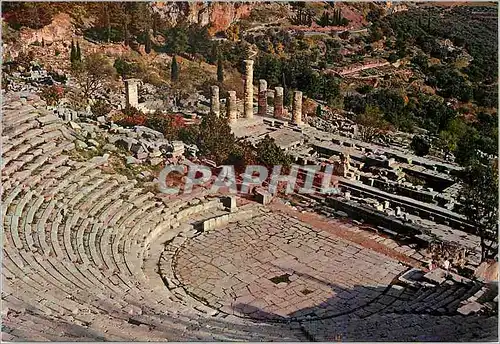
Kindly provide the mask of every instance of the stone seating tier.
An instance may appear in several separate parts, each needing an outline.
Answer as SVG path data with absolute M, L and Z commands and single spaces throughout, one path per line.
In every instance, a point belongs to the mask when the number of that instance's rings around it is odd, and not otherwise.
M 141 340 L 211 340 L 293 341 L 309 339 L 299 323 L 259 323 L 231 314 L 217 312 L 179 287 L 175 288 L 175 278 L 168 270 L 175 262 L 170 250 L 188 244 L 190 239 L 203 232 L 214 231 L 229 224 L 238 225 L 253 216 L 253 207 L 227 210 L 220 198 L 209 196 L 199 191 L 192 195 L 173 199 L 148 192 L 139 187 L 137 182 L 120 175 L 106 173 L 100 168 L 107 164 L 109 156 L 98 156 L 81 162 L 72 158 L 75 135 L 71 128 L 45 110 L 45 105 L 37 96 L 26 94 L 6 94 L 4 98 L 3 135 L 5 149 L 2 154 L 3 249 L 2 270 L 2 340 Z M 411 303 L 393 307 L 395 311 L 403 311 L 409 314 L 427 312 L 427 301 L 433 301 L 434 308 L 453 311 L 459 302 L 472 293 L 473 289 L 443 286 L 428 294 L 422 294 Z M 387 292 L 380 297 L 380 303 L 388 306 L 382 309 L 367 308 L 367 312 L 382 313 L 389 310 L 389 297 L 395 297 Z M 400 294 L 414 295 L 404 287 Z

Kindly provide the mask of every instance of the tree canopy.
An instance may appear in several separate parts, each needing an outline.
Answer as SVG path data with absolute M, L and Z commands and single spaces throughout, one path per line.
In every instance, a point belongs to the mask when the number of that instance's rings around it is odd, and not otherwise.
M 493 258 L 498 254 L 498 160 L 496 159 L 486 164 L 482 164 L 476 161 L 465 169 L 461 177 L 464 184 L 461 190 L 460 195 L 462 206 L 462 211 L 471 224 L 475 226 L 477 233 L 481 239 L 482 261 Z

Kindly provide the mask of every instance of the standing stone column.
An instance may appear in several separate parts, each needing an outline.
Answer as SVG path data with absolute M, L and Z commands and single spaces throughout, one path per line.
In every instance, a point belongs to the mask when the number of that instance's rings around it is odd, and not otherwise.
M 244 107 L 244 114 L 245 118 L 249 119 L 253 119 L 253 68 L 254 60 L 245 60 L 245 67 L 246 71 L 245 78 L 245 84 Z
M 235 123 L 237 120 L 237 107 L 236 102 L 237 100 L 236 95 L 236 91 L 228 91 L 227 108 L 228 123 Z
M 283 87 L 275 87 L 274 98 L 274 116 L 275 118 L 279 118 L 283 117 L 283 103 L 284 91 Z
M 294 94 L 293 104 L 292 115 L 292 122 L 297 125 L 301 125 L 302 123 L 302 92 L 300 91 L 295 91 Z
M 220 116 L 220 110 L 219 91 L 219 87 L 217 86 L 211 86 L 211 91 L 210 110 L 211 114 L 213 114 L 218 117 Z
M 137 108 L 139 104 L 138 101 L 138 97 L 137 80 L 135 79 L 128 79 L 126 80 L 125 81 L 126 101 L 127 108 L 128 107 L 132 107 Z
M 259 82 L 258 104 L 258 114 L 261 115 L 266 115 L 267 111 L 267 82 L 268 81 L 260 79 Z

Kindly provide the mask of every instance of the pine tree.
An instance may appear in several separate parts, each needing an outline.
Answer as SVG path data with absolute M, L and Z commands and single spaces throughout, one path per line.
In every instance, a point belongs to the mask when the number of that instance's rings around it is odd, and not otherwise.
M 176 60 L 176 56 L 174 55 L 172 59 L 171 68 L 171 81 L 174 82 L 178 81 L 179 77 L 179 68 Z
M 223 66 L 221 58 L 218 59 L 217 68 L 217 80 L 220 84 L 221 83 L 224 81 L 224 77 Z

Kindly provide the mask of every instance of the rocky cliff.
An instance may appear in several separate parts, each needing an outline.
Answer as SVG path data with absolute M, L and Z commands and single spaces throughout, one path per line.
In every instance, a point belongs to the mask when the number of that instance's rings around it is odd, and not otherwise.
M 161 17 L 166 20 L 172 25 L 185 21 L 189 24 L 199 24 L 203 26 L 209 25 L 213 32 L 221 31 L 226 29 L 234 22 L 249 15 L 252 8 L 258 5 L 258 3 L 243 3 L 221 2 L 158 2 L 152 4 L 154 11 L 160 14 Z

